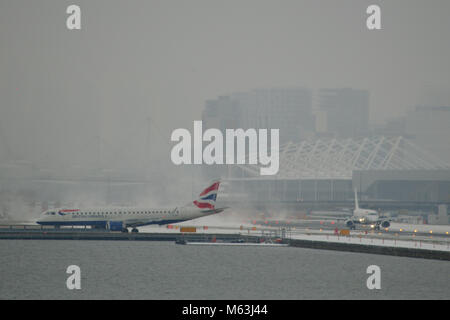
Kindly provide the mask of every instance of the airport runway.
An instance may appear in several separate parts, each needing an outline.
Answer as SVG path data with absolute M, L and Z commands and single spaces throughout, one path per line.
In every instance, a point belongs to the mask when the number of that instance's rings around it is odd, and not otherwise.
M 290 234 L 333 234 L 337 231 L 348 229 L 342 221 L 323 220 L 313 219 L 301 219 L 285 221 L 281 220 L 258 220 L 226 221 L 211 221 L 198 219 L 172 225 L 164 226 L 151 225 L 137 228 L 142 232 L 150 232 L 179 233 L 179 227 L 184 226 L 191 227 L 196 227 L 196 233 L 211 233 L 212 231 L 220 233 L 260 234 L 263 232 L 270 233 L 280 233 L 284 230 Z M 450 241 L 450 226 L 424 225 L 419 225 L 403 224 L 392 222 L 390 227 L 386 229 L 375 230 L 369 226 L 357 225 L 356 230 L 350 230 L 350 236 L 360 236 L 382 238 L 417 239 L 439 241 L 437 240 Z M 38 230 L 56 230 L 51 226 L 41 226 L 33 223 L 22 221 L 0 221 L 0 232 L 20 230 L 25 230 L 29 231 Z M 59 230 L 63 232 L 70 230 L 83 230 L 87 232 L 97 232 L 99 230 L 81 227 L 66 227 Z
M 350 231 L 353 234 L 365 234 L 370 236 L 387 237 L 393 236 L 404 237 L 412 237 L 439 238 L 450 239 L 450 226 L 424 225 L 417 225 L 398 223 L 392 222 L 390 227 L 385 229 L 375 230 L 369 226 L 361 225 L 357 225 L 355 230 Z M 271 228 L 289 228 L 292 230 L 301 230 L 305 232 L 326 231 L 335 231 L 336 227 L 338 230 L 347 229 L 348 228 L 343 221 L 322 220 L 314 219 L 300 219 L 296 220 L 287 221 L 277 220 L 252 220 L 251 224 L 262 227 Z
M 125 233 L 78 227 L 55 228 L 28 224 L 0 223 L 0 239 L 95 240 L 130 240 L 153 241 L 174 241 L 181 236 L 189 237 L 194 241 L 209 241 L 213 238 L 229 241 L 245 238 L 248 242 L 256 242 L 263 238 L 275 239 L 280 238 L 287 242 L 291 241 L 292 243 L 300 241 L 302 246 L 310 246 L 312 242 L 316 243 L 316 248 L 322 249 L 331 248 L 335 250 L 352 251 L 357 246 L 364 246 L 368 248 L 358 248 L 364 252 L 374 251 L 374 247 L 383 247 L 388 248 L 386 252 L 395 248 L 399 250 L 428 250 L 450 253 L 450 237 L 448 233 L 449 226 L 409 225 L 392 223 L 392 228 L 377 231 L 364 227 L 349 231 L 347 235 L 340 234 L 340 230 L 347 229 L 343 222 L 316 220 L 303 220 L 285 222 L 277 220 L 224 221 L 198 219 L 177 224 L 164 226 L 151 225 L 139 228 L 139 233 Z M 180 233 L 180 227 L 195 227 L 195 233 Z M 409 251 L 401 254 L 414 256 Z

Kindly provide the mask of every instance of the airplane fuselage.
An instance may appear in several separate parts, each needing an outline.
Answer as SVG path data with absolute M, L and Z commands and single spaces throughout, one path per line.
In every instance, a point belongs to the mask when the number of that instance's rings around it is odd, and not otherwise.
M 378 212 L 374 210 L 364 209 L 358 208 L 360 209 L 355 209 L 353 212 L 353 219 L 363 224 L 366 223 L 370 224 L 375 222 L 379 220 L 379 216 Z
M 381 217 L 377 210 L 364 209 L 359 207 L 358 198 L 356 188 L 355 190 L 355 208 L 353 211 L 353 216 L 346 221 L 347 226 L 353 229 L 355 228 L 355 224 L 360 224 L 369 225 L 374 228 L 379 229 L 381 225 L 381 227 L 386 228 L 390 226 L 390 222 L 383 217 Z
M 197 199 L 185 206 L 180 207 L 162 208 L 133 208 L 129 207 L 101 208 L 69 209 L 53 209 L 45 211 L 38 220 L 37 223 L 41 225 L 66 226 L 91 226 L 97 228 L 103 228 L 115 231 L 119 231 L 128 232 L 128 227 L 132 227 L 134 232 L 138 232 L 136 227 L 154 224 L 160 225 L 180 222 L 194 219 L 216 213 L 221 212 L 227 208 L 216 208 L 215 204 L 219 187 L 220 181 L 216 181 L 201 192 Z
M 42 225 L 67 226 L 71 225 L 88 226 L 93 226 L 102 228 L 106 228 L 108 223 L 115 222 L 122 222 L 124 227 L 132 227 L 153 224 L 167 224 L 180 222 L 197 218 L 205 215 L 205 213 L 193 207 L 169 208 L 120 208 L 97 208 L 75 209 L 58 209 L 48 210 L 42 214 L 41 218 L 36 222 Z

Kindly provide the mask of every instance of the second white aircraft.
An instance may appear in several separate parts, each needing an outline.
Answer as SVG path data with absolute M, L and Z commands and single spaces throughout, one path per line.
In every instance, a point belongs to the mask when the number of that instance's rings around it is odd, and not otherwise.
M 389 220 L 379 214 L 377 210 L 364 209 L 359 207 L 357 192 L 355 188 L 355 208 L 353 211 L 353 216 L 346 220 L 346 225 L 351 229 L 355 229 L 356 224 L 369 225 L 374 228 L 378 230 L 380 229 L 380 226 L 384 228 L 389 228 L 390 224 Z

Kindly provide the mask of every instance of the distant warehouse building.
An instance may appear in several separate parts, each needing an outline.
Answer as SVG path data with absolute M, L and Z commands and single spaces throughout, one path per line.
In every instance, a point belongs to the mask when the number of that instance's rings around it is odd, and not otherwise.
M 352 183 L 356 189 L 361 191 L 367 199 L 380 199 L 400 201 L 450 203 L 450 170 L 427 170 L 423 169 L 411 170 L 396 170 L 376 170 L 354 171 L 352 177 Z

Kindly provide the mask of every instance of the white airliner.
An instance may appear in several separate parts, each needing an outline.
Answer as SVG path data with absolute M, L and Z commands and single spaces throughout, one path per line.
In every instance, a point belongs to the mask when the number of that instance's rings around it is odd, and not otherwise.
M 346 220 L 346 225 L 351 229 L 355 229 L 356 224 L 369 225 L 374 228 L 378 230 L 380 229 L 380 225 L 384 228 L 389 228 L 390 224 L 389 220 L 379 214 L 376 210 L 364 209 L 360 208 L 358 201 L 357 192 L 355 188 L 355 208 L 353 211 L 353 216 Z
M 113 231 L 117 231 L 128 232 L 128 228 L 132 228 L 132 232 L 138 232 L 137 227 L 153 224 L 157 224 L 161 225 L 180 222 L 197 218 L 221 212 L 227 208 L 216 208 L 215 204 L 219 187 L 220 181 L 216 181 L 207 188 L 201 192 L 197 200 L 185 206 L 168 208 L 133 208 L 129 207 L 103 208 L 70 209 L 66 208 L 48 210 L 42 213 L 41 217 L 36 222 L 41 225 L 52 225 L 56 227 L 65 226 L 90 226 L 94 228 L 105 229 Z

